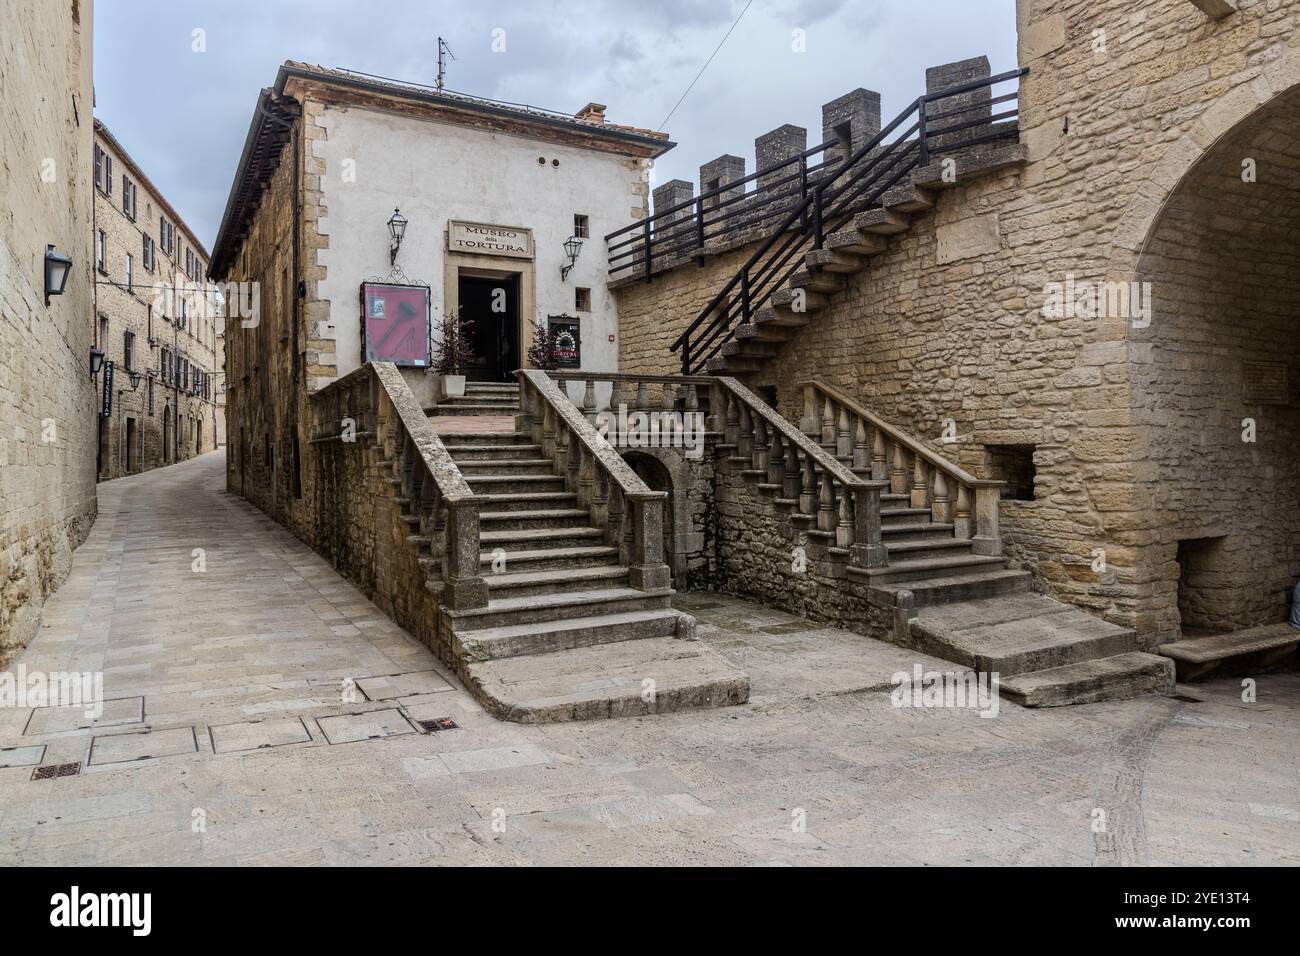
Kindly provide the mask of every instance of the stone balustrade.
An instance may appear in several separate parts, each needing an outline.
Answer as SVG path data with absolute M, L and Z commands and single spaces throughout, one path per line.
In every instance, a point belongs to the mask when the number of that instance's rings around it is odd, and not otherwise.
M 663 523 L 667 493 L 650 490 L 547 372 L 526 369 L 516 372 L 520 385 L 519 430 L 530 434 L 576 494 L 579 507 L 590 510 L 593 526 L 606 528 L 606 541 L 620 549 L 620 561 L 630 568 L 630 586 L 643 590 L 656 590 L 670 586 L 671 574 L 663 553 Z M 594 389 L 594 379 L 588 382 L 587 395 Z
M 955 538 L 972 540 L 972 552 L 988 555 L 1001 555 L 998 508 L 1003 482 L 978 479 L 926 448 L 923 444 L 884 421 L 841 392 L 819 381 L 803 381 L 804 411 L 800 426 L 803 433 L 857 475 L 887 484 L 891 495 L 909 495 L 911 508 L 929 508 L 932 522 L 953 524 Z
M 379 361 L 364 365 L 312 395 L 312 442 L 357 442 L 358 453 L 373 446 L 398 501 L 406 504 L 419 521 L 413 537 L 428 550 L 428 586 L 443 605 L 455 611 L 486 606 L 489 596 L 480 569 L 479 516 L 482 500 L 475 496 L 395 365 Z

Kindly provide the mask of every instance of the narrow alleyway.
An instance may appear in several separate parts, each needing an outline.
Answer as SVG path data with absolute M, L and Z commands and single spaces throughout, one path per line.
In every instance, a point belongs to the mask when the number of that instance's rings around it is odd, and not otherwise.
M 223 454 L 215 454 L 100 486 L 100 517 L 66 584 L 45 608 L 43 628 L 17 663 L 29 672 L 102 671 L 107 704 L 94 724 L 77 708 L 0 708 L 0 864 L 123 863 L 621 863 L 625 864 L 776 863 L 1300 863 L 1300 784 L 1294 750 L 1300 676 L 1260 676 L 1257 703 L 1242 703 L 1239 679 L 1186 687 L 1201 703 L 1160 697 L 1030 712 L 1005 701 L 994 720 L 969 709 L 899 709 L 890 704 L 891 674 L 949 664 L 713 593 L 681 595 L 681 605 L 701 619 L 700 636 L 744 667 L 754 683 L 749 705 L 638 719 L 524 727 L 490 719 L 431 656 L 304 545 L 243 500 L 224 493 Z M 34 766 L 79 763 L 76 775 L 33 781 Z M 442 718 L 456 726 L 430 733 L 420 723 Z

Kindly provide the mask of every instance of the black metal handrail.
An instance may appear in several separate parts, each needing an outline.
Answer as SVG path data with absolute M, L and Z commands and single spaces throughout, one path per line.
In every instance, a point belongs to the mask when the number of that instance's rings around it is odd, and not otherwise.
M 932 105 L 971 92 L 1021 78 L 1028 70 L 1015 70 L 936 91 L 917 98 L 879 133 L 847 157 L 821 163 L 813 175 L 806 159 L 839 143 L 826 143 L 739 180 L 709 191 L 607 236 L 607 240 L 639 230 L 642 235 L 611 247 L 611 251 L 636 241 L 636 249 L 618 258 L 632 257 L 632 262 L 609 271 L 614 272 L 639 266 L 649 282 L 654 260 L 695 249 L 702 260 L 707 241 L 736 228 L 707 229 L 748 214 L 750 225 L 780 220 L 761 245 L 670 347 L 682 353 L 682 374 L 695 374 L 734 336 L 736 325 L 748 322 L 802 265 L 804 253 L 822 248 L 827 236 L 845 227 L 857 214 L 880 206 L 881 197 L 915 169 L 929 164 L 933 153 L 962 149 L 1018 136 L 1018 107 L 957 122 L 959 116 L 1018 99 L 1017 91 L 947 109 L 933 110 Z M 752 201 L 726 216 L 709 219 L 702 201 L 742 188 L 744 183 L 763 177 L 797 164 L 798 171 L 781 178 L 799 185 L 763 199 L 759 207 Z M 690 217 L 662 222 L 692 206 L 696 209 Z M 959 135 L 978 128 L 990 130 L 982 135 Z

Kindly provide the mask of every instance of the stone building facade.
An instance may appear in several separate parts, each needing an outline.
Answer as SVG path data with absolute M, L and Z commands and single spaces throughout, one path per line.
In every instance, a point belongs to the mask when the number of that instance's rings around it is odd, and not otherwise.
M 1021 162 L 937 192 L 937 204 L 912 222 L 748 379 L 792 421 L 802 413 L 800 382 L 822 379 L 980 477 L 1011 478 L 1020 491 L 1001 504 L 1005 552 L 1035 577 L 1036 587 L 1137 630 L 1148 647 L 1177 636 L 1182 628 L 1223 630 L 1282 620 L 1300 569 L 1299 487 L 1295 221 L 1300 88 L 1300 3 L 1252 0 L 1228 3 L 1019 0 Z M 620 360 L 624 371 L 674 373 L 681 358 L 669 346 L 758 246 L 741 236 L 706 249 L 703 266 L 686 257 L 645 281 L 630 277 L 616 289 L 622 325 Z M 1130 291 L 1148 310 L 1071 308 L 1089 288 Z M 672 201 L 690 195 L 689 184 L 676 184 Z M 1076 295 L 1059 309 L 1062 288 Z
M 580 329 L 582 368 L 613 369 L 617 362 L 618 316 L 605 284 L 605 264 L 595 236 L 633 221 L 648 210 L 647 165 L 671 145 L 663 134 L 612 124 L 598 103 L 569 116 L 442 93 L 427 88 L 289 61 L 281 67 L 275 86 L 262 91 L 216 244 L 210 270 L 213 280 L 256 297 L 258 315 L 229 313 L 225 328 L 228 485 L 312 540 L 318 516 L 311 501 L 307 397 L 364 364 L 372 344 L 365 336 L 358 290 L 364 282 L 428 288 L 430 344 L 436 344 L 442 317 L 461 311 L 469 283 L 481 281 L 509 286 L 510 362 L 482 372 L 482 379 L 510 381 L 514 369 L 524 364 L 536 323 L 567 318 Z M 465 224 L 517 229 L 525 237 L 519 250 L 469 249 L 456 230 Z M 441 395 L 440 380 L 427 363 L 398 365 L 411 390 L 424 405 L 432 406 Z M 386 224 L 397 208 L 409 223 L 395 254 Z M 581 237 L 589 249 L 566 263 L 565 238 Z
M 28 0 L 0 4 L 0 223 L 0 641 L 0 668 L 24 646 L 37 628 L 42 604 L 67 576 L 73 550 L 85 539 L 96 515 L 94 462 L 96 393 L 90 370 L 93 304 L 92 201 L 92 3 L 88 0 L 54 4 Z M 49 245 L 73 261 L 64 292 L 45 301 L 44 259 Z
M 216 395 L 218 299 L 210 294 L 206 278 L 209 253 L 104 123 L 96 120 L 94 149 L 96 294 L 94 323 L 97 346 L 112 365 L 112 385 L 105 386 L 102 376 L 97 459 L 100 479 L 114 478 L 181 461 L 217 448 L 218 409 Z

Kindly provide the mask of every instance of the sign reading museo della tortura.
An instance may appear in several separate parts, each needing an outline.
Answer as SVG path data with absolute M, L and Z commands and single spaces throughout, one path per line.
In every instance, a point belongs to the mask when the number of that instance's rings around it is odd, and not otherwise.
M 514 227 L 448 220 L 448 251 L 531 259 L 533 255 L 533 245 L 531 229 L 522 227 Z

